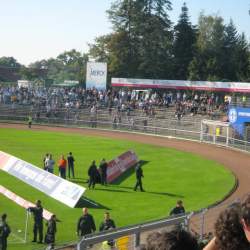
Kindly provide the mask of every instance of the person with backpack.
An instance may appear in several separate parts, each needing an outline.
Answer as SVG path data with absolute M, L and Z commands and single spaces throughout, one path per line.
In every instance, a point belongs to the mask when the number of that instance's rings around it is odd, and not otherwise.
M 7 239 L 9 235 L 11 232 L 11 230 L 9 226 L 6 221 L 7 219 L 7 214 L 4 213 L 1 217 L 0 226 L 0 250 L 6 250 L 7 248 Z
M 77 225 L 77 235 L 80 236 L 84 236 L 88 234 L 90 234 L 96 231 L 96 228 L 93 216 L 92 215 L 88 213 L 88 209 L 87 208 L 83 208 L 83 214 L 79 219 Z

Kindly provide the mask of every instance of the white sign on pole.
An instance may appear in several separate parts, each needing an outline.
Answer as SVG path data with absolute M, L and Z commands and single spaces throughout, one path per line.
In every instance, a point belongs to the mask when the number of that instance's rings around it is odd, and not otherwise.
M 31 186 L 43 192 L 49 196 L 73 208 L 77 203 L 86 189 L 83 187 L 76 184 L 63 179 L 31 164 L 13 156 L 4 152 L 0 151 L 0 169 L 30 185 Z
M 99 90 L 106 90 L 107 76 L 107 63 L 93 62 L 88 62 L 87 65 L 86 84 L 86 88 L 89 89 L 94 87 L 95 88 Z

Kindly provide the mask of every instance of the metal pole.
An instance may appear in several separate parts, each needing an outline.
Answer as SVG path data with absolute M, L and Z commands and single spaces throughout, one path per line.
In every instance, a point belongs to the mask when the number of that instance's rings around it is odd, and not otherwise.
M 201 214 L 201 229 L 200 236 L 200 240 L 203 240 L 204 231 L 206 230 L 204 230 L 205 226 L 205 214 L 207 210 L 208 209 L 204 209 Z
M 203 121 L 201 121 L 201 125 L 200 138 L 201 143 L 203 140 Z
M 140 232 L 137 232 L 135 235 L 135 248 L 137 248 L 140 244 Z
M 229 126 L 227 126 L 226 140 L 226 146 L 228 146 L 229 142 Z
M 24 239 L 25 243 L 27 243 L 27 239 L 28 229 L 28 223 L 29 215 L 29 211 L 26 211 L 26 217 L 25 228 L 25 232 Z

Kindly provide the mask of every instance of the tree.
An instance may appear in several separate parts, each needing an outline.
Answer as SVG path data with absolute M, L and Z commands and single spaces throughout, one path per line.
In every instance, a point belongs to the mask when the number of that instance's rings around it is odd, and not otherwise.
M 182 7 L 182 11 L 177 25 L 174 28 L 174 42 L 173 46 L 174 62 L 174 75 L 175 79 L 183 80 L 188 78 L 188 67 L 193 58 L 194 54 L 194 47 L 196 40 L 196 31 L 189 20 L 188 9 L 186 5 L 186 3 L 184 3 Z
M 223 60 L 224 32 L 224 28 L 223 19 L 218 16 L 206 16 L 202 13 L 199 18 L 198 29 L 198 34 L 196 43 L 195 48 L 195 54 L 193 59 L 190 64 L 189 71 L 189 78 L 193 80 L 221 80 L 223 77 Z M 199 77 L 197 79 L 193 79 L 193 76 Z
M 65 80 L 77 80 L 81 84 L 85 83 L 86 71 L 86 64 L 88 60 L 88 56 L 87 54 L 83 54 L 73 49 L 73 50 L 70 51 L 66 51 L 57 56 L 57 58 L 51 58 L 47 60 L 44 60 L 38 61 L 29 65 L 30 70 L 31 69 L 42 69 L 47 71 L 46 78 L 52 80 L 57 83 L 61 83 Z M 30 75 L 27 76 L 30 77 Z
M 125 0 L 121 1 L 115 1 L 108 12 L 111 21 L 113 25 L 114 32 L 110 40 L 109 46 L 111 72 L 116 75 L 131 77 L 145 77 L 156 78 L 169 75 L 171 62 L 172 34 L 170 30 L 171 26 L 171 23 L 168 17 L 168 12 L 171 8 L 171 3 L 167 0 Z M 118 41 L 122 46 L 118 45 Z
M 249 45 L 247 41 L 244 33 L 239 36 L 239 37 L 236 50 L 235 61 L 237 61 L 236 68 L 237 80 L 240 81 L 250 81 L 250 54 Z
M 20 69 L 22 65 L 19 63 L 18 63 L 16 59 L 12 57 L 1 57 L 0 60 L 0 67 L 9 68 L 13 68 Z

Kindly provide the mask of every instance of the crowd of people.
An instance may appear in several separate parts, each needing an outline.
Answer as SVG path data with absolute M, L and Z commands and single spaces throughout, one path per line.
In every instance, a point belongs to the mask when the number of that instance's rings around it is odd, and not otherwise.
M 66 179 L 66 172 L 68 172 L 68 178 L 71 178 L 71 175 L 74 179 L 75 178 L 75 174 L 74 165 L 75 160 L 72 154 L 72 152 L 69 152 L 69 153 L 66 160 L 63 154 L 61 156 L 57 163 L 59 171 L 59 176 L 64 179 Z M 44 170 L 49 172 L 53 174 L 54 172 L 55 159 L 54 161 L 51 153 L 46 153 L 45 157 L 43 159 L 43 166 Z
M 102 106 L 108 108 L 115 107 L 119 110 L 129 112 L 134 109 L 141 109 L 148 115 L 154 115 L 154 107 L 168 107 L 171 105 L 176 105 L 176 112 L 183 115 L 188 112 L 195 114 L 199 111 L 201 113 L 208 113 L 218 108 L 223 109 L 231 102 L 232 98 L 231 95 L 203 92 L 168 90 L 139 90 L 121 89 L 99 90 L 94 88 L 85 90 L 83 87 L 59 88 L 52 87 L 48 88 L 42 87 L 27 88 L 11 87 L 0 87 L 0 104 L 12 104 L 14 107 L 16 104 L 29 105 L 38 109 L 46 109 L 47 115 L 56 114 L 57 110 L 62 108 L 69 109 L 79 109 L 86 106 L 90 108 Z

